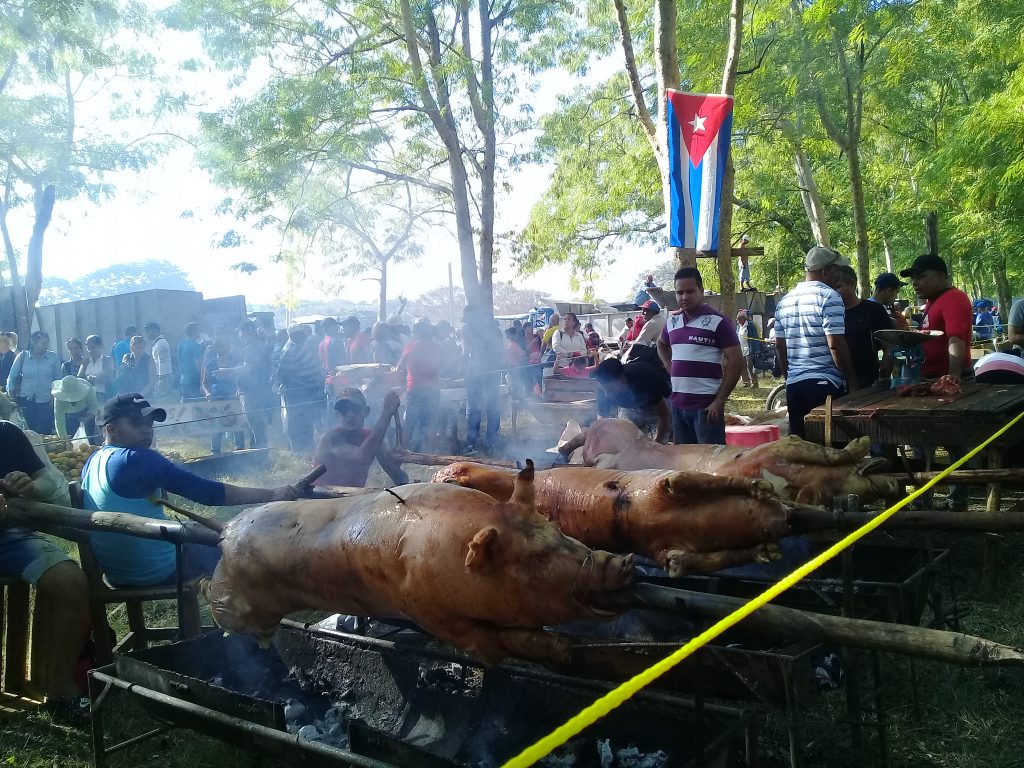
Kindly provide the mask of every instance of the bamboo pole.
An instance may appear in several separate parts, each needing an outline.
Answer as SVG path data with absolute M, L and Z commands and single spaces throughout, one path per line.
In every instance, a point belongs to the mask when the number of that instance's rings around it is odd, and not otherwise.
M 93 532 L 119 533 L 144 538 L 168 541 L 174 543 L 194 543 L 218 547 L 220 535 L 198 523 L 151 519 L 125 513 L 80 510 L 21 498 L 7 499 L 8 512 L 3 522 L 32 529 L 62 527 Z
M 1024 664 L 1024 650 L 966 634 L 906 625 L 845 618 L 770 605 L 763 607 L 744 620 L 743 625 L 749 629 L 783 638 L 807 639 L 946 662 L 962 666 L 1007 666 Z M 628 589 L 601 595 L 601 606 L 652 610 L 689 616 L 697 615 L 717 619 L 731 613 L 746 603 L 745 599 L 641 583 Z
M 997 512 L 981 512 L 969 511 L 957 512 L 946 510 L 902 510 L 884 524 L 885 530 L 966 531 L 994 533 L 1024 532 L 1024 510 L 1016 508 Z M 806 533 L 836 529 L 851 530 L 862 526 L 873 517 L 873 513 L 846 514 L 840 522 L 829 510 L 805 506 L 790 511 L 790 528 L 795 533 Z
M 958 470 L 949 474 L 944 482 L 951 484 L 963 484 L 982 485 L 992 483 L 1000 483 L 1006 485 L 1024 485 L 1024 468 L 1000 468 L 998 469 L 978 469 Z M 891 473 L 872 474 L 871 477 L 893 478 L 914 485 L 923 485 L 938 475 L 939 471 L 929 472 Z
M 470 462 L 513 469 L 518 469 L 516 463 L 512 461 L 482 457 L 475 457 L 436 455 L 407 451 L 396 451 L 396 456 L 404 463 L 441 466 L 459 462 Z

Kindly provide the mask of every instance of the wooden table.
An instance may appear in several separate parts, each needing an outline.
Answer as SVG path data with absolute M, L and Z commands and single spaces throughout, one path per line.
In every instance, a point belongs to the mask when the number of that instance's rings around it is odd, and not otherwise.
M 963 384 L 961 394 L 949 396 L 900 397 L 890 389 L 871 388 L 834 400 L 832 406 L 832 439 L 843 442 L 862 436 L 868 436 L 873 442 L 888 445 L 906 445 L 969 449 L 982 442 L 1024 409 L 1024 386 L 973 384 Z M 824 443 L 825 410 L 823 406 L 811 411 L 805 420 L 806 439 Z M 998 452 L 1024 438 L 1024 426 L 1022 421 L 992 447 Z
M 1024 409 L 1024 386 L 973 384 L 963 384 L 961 393 L 949 396 L 900 397 L 889 389 L 871 388 L 834 400 L 832 404 L 832 440 L 843 442 L 865 435 L 874 442 L 889 446 L 911 445 L 923 448 L 929 469 L 933 447 L 940 446 L 961 455 L 984 441 Z M 1024 439 L 1024 419 L 987 448 L 984 455 L 988 469 L 1002 468 L 1004 451 Z M 811 411 L 805 419 L 807 440 L 824 443 L 826 415 L 824 405 Z M 994 552 L 987 542 L 984 552 L 982 583 L 984 589 L 991 589 L 994 573 Z M 1000 511 L 1002 491 L 999 482 L 988 485 L 986 511 L 993 513 Z

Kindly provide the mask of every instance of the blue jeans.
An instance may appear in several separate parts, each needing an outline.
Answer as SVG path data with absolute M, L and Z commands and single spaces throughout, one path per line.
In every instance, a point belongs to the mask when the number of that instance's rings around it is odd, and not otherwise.
M 474 446 L 479 440 L 483 416 L 486 414 L 487 424 L 485 442 L 492 448 L 496 440 L 500 424 L 499 385 L 497 373 L 466 375 L 467 397 L 467 443 Z
M 688 410 L 672 407 L 672 420 L 674 440 L 674 444 L 725 444 L 725 427 L 724 418 L 713 423 L 708 420 L 707 409 Z
M 440 389 L 433 387 L 419 387 L 408 390 L 406 399 L 405 432 L 404 438 L 408 449 L 415 451 L 421 450 L 424 445 L 432 446 L 433 442 L 432 438 L 436 431 L 437 415 L 440 409 Z

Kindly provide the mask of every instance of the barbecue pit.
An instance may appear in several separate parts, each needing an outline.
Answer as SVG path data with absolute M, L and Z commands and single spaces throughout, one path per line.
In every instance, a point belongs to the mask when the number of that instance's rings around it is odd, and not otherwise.
M 253 639 L 213 632 L 173 644 L 120 654 L 114 664 L 91 672 L 95 765 L 102 768 L 110 754 L 173 727 L 187 727 L 227 741 L 314 765 L 380 767 L 497 766 L 610 690 L 611 684 L 565 676 L 529 664 L 484 668 L 468 658 L 433 648 L 431 639 L 418 633 L 403 633 L 400 642 L 316 628 L 285 620 L 276 634 L 273 649 L 261 650 Z M 644 692 L 633 698 L 551 757 L 545 765 L 602 766 L 602 751 L 612 756 L 611 766 L 712 766 L 716 768 L 756 764 L 756 751 L 748 713 L 732 707 L 697 703 L 678 695 Z M 114 691 L 137 699 L 163 726 L 115 745 L 107 744 L 104 705 Z

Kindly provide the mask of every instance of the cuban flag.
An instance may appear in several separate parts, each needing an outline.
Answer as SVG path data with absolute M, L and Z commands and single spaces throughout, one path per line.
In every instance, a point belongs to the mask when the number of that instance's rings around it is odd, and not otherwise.
M 730 96 L 690 93 L 666 90 L 669 157 L 669 246 L 713 252 L 717 247 L 722 184 L 729 149 L 734 99 Z

